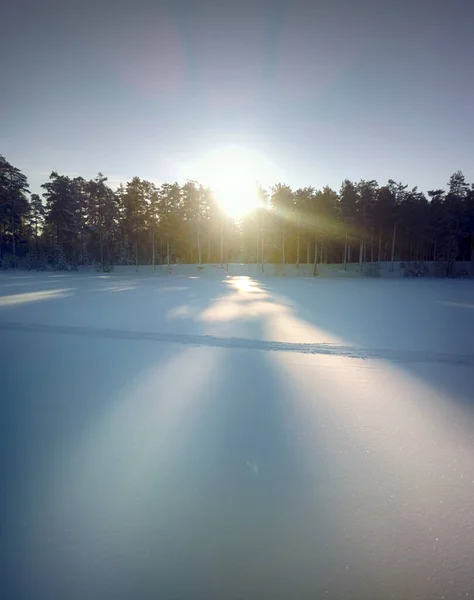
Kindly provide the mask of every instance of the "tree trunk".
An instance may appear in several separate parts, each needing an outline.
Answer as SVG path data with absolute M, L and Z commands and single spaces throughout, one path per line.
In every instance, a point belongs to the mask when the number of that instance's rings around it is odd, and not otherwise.
M 394 269 L 394 259 L 395 251 L 396 231 L 396 223 L 395 221 L 394 226 L 392 239 L 392 243 L 391 262 L 391 270 L 393 273 Z
M 208 244 L 208 256 L 207 260 L 208 264 L 211 262 L 211 235 L 209 231 Z
M 156 270 L 155 259 L 155 233 L 153 229 L 152 234 L 152 260 L 153 268 L 154 272 Z
M 99 232 L 100 252 L 100 257 L 101 261 L 102 271 L 105 271 L 104 259 L 103 252 L 103 242 L 102 227 L 100 227 Z M 82 250 L 82 238 L 81 240 L 81 252 Z M 83 255 L 82 258 L 82 263 L 84 262 L 83 259 Z
M 347 242 L 348 236 L 347 230 L 346 229 L 345 237 L 344 256 L 344 270 L 347 270 L 347 254 L 348 246 Z
M 138 271 L 139 265 L 138 248 L 138 235 L 137 233 L 136 240 L 136 245 L 135 243 L 136 249 L 136 268 Z
M 363 254 L 363 241 L 361 238 L 360 242 L 359 255 L 359 271 L 362 272 Z
M 256 254 L 256 264 L 259 265 L 259 254 L 260 250 L 259 246 L 260 244 L 259 233 L 257 229 L 256 241 L 257 239 Z
M 309 264 L 310 260 L 310 246 L 309 237 L 307 238 L 306 259 L 306 263 Z
M 372 230 L 371 241 L 371 276 L 373 277 L 374 258 L 374 251 L 373 234 L 374 232 Z
M 197 241 L 198 259 L 198 264 L 201 265 L 202 259 L 201 241 L 200 236 L 200 232 L 198 228 L 197 235 Z
M 316 276 L 317 274 L 317 269 L 318 249 L 318 241 L 316 236 L 314 244 L 315 251 L 314 249 L 314 259 L 313 272 L 313 276 Z
M 169 240 L 169 236 L 167 239 L 167 262 L 168 268 L 170 265 L 170 251 Z
M 163 237 L 161 234 L 160 239 L 160 264 L 163 264 Z
M 297 235 L 297 258 L 296 256 L 297 268 L 297 269 L 299 273 L 300 254 L 300 233 L 299 228 L 298 226 Z
M 16 266 L 16 240 L 15 231 L 14 220 L 13 207 L 12 209 L 12 217 L 11 221 L 12 225 L 12 265 L 14 269 Z
M 221 262 L 221 266 L 222 268 L 224 263 L 223 250 L 223 222 L 221 222 L 221 235 L 220 246 Z
M 380 228 L 379 232 L 379 236 L 378 253 L 378 262 L 381 262 L 381 257 L 382 239 L 382 231 Z

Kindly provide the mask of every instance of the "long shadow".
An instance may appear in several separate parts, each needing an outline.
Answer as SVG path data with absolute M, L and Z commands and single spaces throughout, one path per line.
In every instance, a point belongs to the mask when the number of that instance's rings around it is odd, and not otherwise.
M 263 595 L 280 599 L 304 589 L 323 590 L 315 577 L 324 573 L 324 549 L 329 543 L 327 524 L 331 508 L 322 498 L 316 506 L 311 492 L 313 484 L 299 461 L 290 425 L 292 394 L 264 353 L 226 350 L 212 351 L 215 361 L 207 364 L 202 387 L 195 393 L 192 385 L 182 399 L 182 379 L 192 376 L 192 364 L 181 356 L 181 347 L 162 348 L 159 361 L 147 346 L 133 341 L 96 341 L 93 352 L 87 338 L 17 334 L 7 337 L 9 352 L 1 351 L 4 368 L 0 445 L 4 491 L 1 500 L 4 542 L 10 551 L 2 583 L 5 597 L 26 598 L 78 597 L 123 598 L 259 598 Z M 145 385 L 121 414 L 124 393 L 172 359 L 176 362 L 173 369 L 162 369 L 156 382 L 158 402 L 180 407 L 164 429 L 163 423 L 151 424 L 154 386 Z M 151 411 L 131 436 L 126 421 L 142 418 L 133 412 Z M 19 353 L 28 369 L 18 371 L 16 363 Z M 86 472 L 76 448 L 84 447 Z M 136 459 L 137 443 L 146 469 Z M 160 399 L 160 380 L 167 396 Z M 328 476 L 321 462 L 321 477 Z
M 329 493 L 315 494 L 315 489 L 325 489 L 332 476 L 332 464 L 323 460 L 325 440 L 313 440 L 312 450 L 322 458 L 314 461 L 309 469 L 299 447 L 301 430 L 294 417 L 295 399 L 277 366 L 265 352 L 231 351 L 225 350 L 218 370 L 199 402 L 194 415 L 195 433 L 188 439 L 185 463 L 175 484 L 179 501 L 168 514 L 168 523 L 164 533 L 165 538 L 171 540 L 175 556 L 170 556 L 158 567 L 153 559 L 145 568 L 146 576 L 129 582 L 123 598 L 138 590 L 140 597 L 153 598 L 153 590 L 160 589 L 162 597 L 219 599 L 258 598 L 311 598 L 323 596 L 330 581 L 334 590 L 344 567 L 335 558 L 332 501 Z M 162 541 L 150 538 L 151 556 L 157 556 Z M 357 598 L 356 590 L 351 589 L 351 597 Z
M 296 396 L 270 353 L 260 350 L 199 348 L 187 359 L 182 345 L 149 346 L 136 339 L 94 339 L 70 333 L 62 336 L 11 330 L 5 334 L 0 357 L 3 376 L 0 447 L 4 488 L 0 508 L 5 522 L 3 533 L 10 553 L 3 582 L 6 597 L 25 598 L 79 597 L 122 598 L 315 598 L 330 589 L 357 598 L 357 590 L 339 587 L 345 569 L 334 534 L 337 530 L 329 484 L 334 475 L 324 434 L 314 437 L 295 418 Z M 169 407 L 154 422 L 154 394 L 158 402 Z M 252 318 L 257 338 L 261 338 L 264 319 Z M 309 442 L 313 456 L 309 462 L 301 444 Z M 193 372 L 203 352 L 205 361 Z M 129 430 L 128 421 L 138 421 Z M 197 380 L 204 370 L 201 385 Z
M 371 351 L 374 358 L 378 357 L 391 362 L 391 353 L 397 367 L 425 381 L 431 388 L 443 390 L 447 398 L 460 402 L 463 407 L 473 404 L 472 387 L 473 383 L 472 364 L 474 357 L 474 339 L 470 333 L 474 330 L 474 312 L 453 304 L 447 304 L 444 300 L 460 297 L 463 304 L 469 293 L 474 293 L 474 285 L 469 281 L 456 286 L 457 282 L 417 281 L 327 280 L 292 282 L 266 280 L 267 289 L 303 321 L 315 326 L 337 337 L 346 345 Z M 447 360 L 440 360 L 443 354 Z
M 365 504 L 370 532 L 358 531 L 345 549 L 346 534 L 361 502 L 351 500 L 361 478 L 370 483 L 370 473 L 363 474 L 367 455 L 342 433 L 327 398 L 319 405 L 317 379 L 311 412 L 301 409 L 302 397 L 267 346 L 249 351 L 243 347 L 142 344 L 140 338 L 93 339 L 68 332 L 62 336 L 11 330 L 4 333 L 0 356 L 2 373 L 0 452 L 5 493 L 1 496 L 2 532 L 10 553 L 2 580 L 6 597 L 25 598 L 86 597 L 121 598 L 302 598 L 382 598 L 395 591 L 381 584 L 403 580 L 384 563 L 378 576 L 365 565 L 364 543 L 382 526 L 389 527 L 379 508 L 390 503 L 390 493 L 369 486 Z M 287 297 L 286 306 L 302 319 L 360 346 L 368 343 L 359 326 L 349 329 L 350 315 L 340 325 L 335 314 L 325 319 L 325 311 L 338 310 L 332 294 L 316 298 L 292 286 L 266 283 L 265 288 L 277 298 Z M 256 340 L 262 340 L 267 323 L 265 314 L 248 317 L 245 312 L 232 323 L 232 331 L 252 326 Z M 232 290 L 216 286 L 203 298 L 204 304 L 231 297 Z M 393 557 L 397 565 L 406 540 L 394 532 Z M 205 331 L 208 324 L 197 322 L 196 331 Z M 341 307 L 351 298 L 347 293 L 340 301 Z M 143 301 L 152 292 L 143 286 Z M 414 566 L 425 577 L 427 568 Z M 350 483 L 339 484 L 342 474 Z M 350 459 L 339 452 L 352 452 Z
M 217 280 L 210 283 L 200 280 L 190 280 L 186 278 L 134 277 L 97 276 L 99 277 L 66 275 L 60 278 L 32 277 L 33 287 L 15 287 L 16 277 L 6 279 L 10 287 L 0 287 L 0 321 L 17 323 L 65 326 L 71 324 L 78 326 L 89 326 L 161 332 L 169 330 L 179 330 L 183 325 L 188 329 L 192 324 L 192 332 L 196 334 L 204 332 L 205 325 L 198 322 L 184 324 L 182 319 L 167 318 L 177 306 L 187 308 L 192 315 L 200 312 L 218 297 L 226 294 L 229 290 Z
M 0 374 L 2 382 L 0 409 L 0 456 L 2 480 L 0 507 L 3 540 L 8 552 L 3 565 L 2 589 L 12 591 L 10 598 L 55 597 L 54 593 L 41 595 L 28 578 L 26 566 L 24 576 L 19 565 L 26 565 L 29 557 L 27 538 L 44 544 L 44 555 L 54 557 L 62 550 L 54 547 L 55 534 L 39 539 L 35 530 L 42 503 L 42 491 L 48 488 L 53 469 L 62 469 L 61 462 L 67 465 L 72 448 L 106 415 L 113 411 L 123 391 L 150 370 L 157 369 L 185 351 L 181 345 L 160 345 L 154 348 L 129 339 L 89 339 L 72 332 L 59 336 L 54 333 L 54 323 L 82 322 L 105 325 L 120 322 L 126 329 L 134 315 L 142 330 L 150 328 L 160 331 L 164 321 L 161 313 L 154 322 L 153 314 L 163 312 L 180 302 L 196 301 L 198 310 L 223 292 L 221 285 L 206 286 L 147 279 L 130 281 L 136 286 L 133 290 L 118 293 L 98 288 L 96 278 L 86 281 L 72 277 L 56 278 L 52 283 L 39 276 L 32 287 L 12 286 L 1 288 L 0 296 L 14 301 L 0 307 L 0 320 L 4 322 L 36 323 L 40 326 L 35 332 L 10 326 L 2 330 L 2 344 L 0 350 Z M 172 293 L 159 294 L 155 301 L 154 291 L 164 286 L 180 287 Z M 48 577 L 54 578 L 54 562 L 52 558 L 48 563 L 51 572 L 44 574 L 43 584 L 47 584 Z M 67 287 L 69 295 L 54 294 Z M 205 327 L 197 323 L 193 329 L 198 332 Z M 53 292 L 47 296 L 37 296 L 38 292 Z M 8 278 L 7 283 L 18 283 L 15 278 Z
M 472 453 L 474 449 L 474 406 L 473 399 L 474 373 L 472 366 L 458 365 L 455 360 L 440 363 L 432 362 L 427 347 L 454 357 L 460 352 L 474 357 L 474 341 L 469 332 L 474 331 L 473 312 L 459 306 L 474 289 L 472 283 L 444 287 L 443 282 L 427 282 L 421 286 L 414 282 L 392 282 L 361 282 L 348 285 L 322 282 L 306 288 L 293 282 L 267 283 L 268 290 L 305 324 L 311 324 L 355 346 L 373 348 L 395 347 L 402 354 L 420 348 L 426 359 L 419 362 L 393 361 L 388 354 L 383 361 L 350 364 L 350 360 L 322 361 L 280 357 L 283 367 L 287 359 L 289 375 L 303 379 L 302 393 L 319 405 L 315 413 L 327 417 L 330 431 L 326 431 L 324 452 L 327 456 L 338 443 L 345 456 L 341 462 L 334 461 L 336 474 L 346 472 L 348 487 L 344 489 L 336 479 L 334 486 L 346 498 L 333 504 L 340 530 L 347 526 L 347 547 L 370 553 L 368 564 L 359 564 L 359 573 L 365 572 L 366 597 L 412 598 L 419 593 L 428 597 L 441 591 L 446 597 L 471 593 L 472 577 L 464 558 L 471 553 L 470 528 L 474 525 L 470 490 L 472 482 Z M 347 591 L 345 597 L 363 596 L 357 583 L 354 595 Z M 457 302 L 446 313 L 442 301 Z M 452 558 L 449 564 L 442 558 L 447 555 Z M 468 519 L 463 518 L 466 510 L 470 510 Z M 393 572 L 401 576 L 394 581 Z
M 1 289 L 2 297 L 17 296 L 11 304 L 0 307 L 0 318 L 6 322 L 39 323 L 34 333 L 27 328 L 3 328 L 0 355 L 0 371 L 2 382 L 2 399 L 0 403 L 0 447 L 2 482 L 0 505 L 3 541 L 9 552 L 3 564 L 2 587 L 7 598 L 48 598 L 66 595 L 81 582 L 68 580 L 67 567 L 62 575 L 60 565 L 73 568 L 74 544 L 70 538 L 82 517 L 71 509 L 70 521 L 62 524 L 63 532 L 53 526 L 48 534 L 47 523 L 37 523 L 48 500 L 44 493 L 53 486 L 54 472 L 74 471 L 71 457 L 76 446 L 109 414 L 113 414 L 125 390 L 134 385 L 149 371 L 159 371 L 163 384 L 155 383 L 156 388 L 166 390 L 167 362 L 180 359 L 186 348 L 181 345 L 158 345 L 154 347 L 140 343 L 140 339 L 91 339 L 70 331 L 61 336 L 55 334 L 55 323 L 83 320 L 106 325 L 124 316 L 123 325 L 127 329 L 136 314 L 137 322 L 159 332 L 163 325 L 163 313 L 178 303 L 194 303 L 197 311 L 230 292 L 217 282 L 158 281 L 151 278 L 130 280 L 135 289 L 116 292 L 97 288 L 97 280 L 72 282 L 73 277 L 55 278 L 52 282 L 36 277 L 32 287 L 12 286 Z M 43 547 L 43 561 L 46 566 L 39 577 L 37 567 L 27 565 L 38 558 L 30 556 L 29 541 L 34 548 Z M 182 372 L 169 372 L 179 384 L 193 379 L 191 366 L 184 361 Z M 101 577 L 94 570 L 84 573 L 84 583 Z M 193 323 L 193 331 L 205 331 L 206 323 Z M 44 291 L 54 292 L 47 298 L 28 295 Z M 67 296 L 53 295 L 66 287 L 71 293 Z M 104 285 L 125 284 L 109 277 Z M 155 323 L 149 316 L 155 311 L 162 313 Z M 80 565 L 88 558 L 74 555 Z M 114 481 L 122 481 L 114 466 Z M 87 553 L 87 540 L 80 548 Z M 88 500 L 95 494 L 91 488 Z M 49 513 L 55 509 L 52 500 Z M 105 472 L 103 485 L 108 484 Z M 129 416 L 133 422 L 133 410 Z
M 43 524 L 38 522 L 43 509 L 44 494 L 50 486 L 55 471 L 69 467 L 74 448 L 96 423 L 114 408 L 124 390 L 138 380 L 146 370 L 168 360 L 180 351 L 179 346 L 167 347 L 151 353 L 148 347 L 135 342 L 99 340 L 92 341 L 75 336 L 58 336 L 11 331 L 3 332 L 0 354 L 2 389 L 0 408 L 0 447 L 2 486 L 0 501 L 3 541 L 6 560 L 3 564 L 5 571 L 2 581 L 4 598 L 45 598 L 58 597 L 47 592 L 48 584 L 61 575 L 54 562 L 65 548 L 56 544 L 54 527 L 39 538 L 37 533 Z M 42 548 L 49 570 L 37 589 L 28 564 L 31 557 L 30 543 Z

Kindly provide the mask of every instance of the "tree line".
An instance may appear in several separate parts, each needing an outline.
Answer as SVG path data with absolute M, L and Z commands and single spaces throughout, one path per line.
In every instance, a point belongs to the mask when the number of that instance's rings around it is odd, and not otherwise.
M 384 261 L 436 261 L 440 266 L 440 274 L 454 274 L 456 261 L 474 261 L 474 185 L 467 183 L 462 171 L 455 172 L 448 181 L 447 190 L 437 189 L 425 193 L 393 180 L 381 186 L 375 180 L 343 181 L 340 189 L 306 187 L 295 190 L 280 182 L 268 190 L 257 188 L 262 203 L 237 223 L 226 216 L 210 189 L 194 181 L 158 185 L 136 177 L 114 190 L 107 184 L 107 178 L 100 173 L 92 180 L 52 172 L 42 187 L 42 194 L 29 193 L 27 177 L 0 155 L 0 263 L 3 268 L 68 269 L 92 265 L 108 271 L 115 265 L 171 265 L 177 263 L 225 263 L 229 262 L 298 264 L 305 263 L 358 263 L 361 268 Z

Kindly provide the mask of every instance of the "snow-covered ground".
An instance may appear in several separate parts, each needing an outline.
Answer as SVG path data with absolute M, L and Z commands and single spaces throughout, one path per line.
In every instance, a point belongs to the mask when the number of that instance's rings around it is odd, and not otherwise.
M 105 275 L 24 273 L 0 276 L 1 388 L 0 447 L 2 482 L 0 505 L 4 549 L 2 598 L 180 599 L 325 598 L 378 599 L 474 597 L 474 283 L 466 281 L 415 280 L 212 279 Z

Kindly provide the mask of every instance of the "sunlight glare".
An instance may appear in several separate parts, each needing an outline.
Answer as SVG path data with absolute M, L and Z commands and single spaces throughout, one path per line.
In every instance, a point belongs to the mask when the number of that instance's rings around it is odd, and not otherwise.
M 253 210 L 258 207 L 260 203 L 258 197 L 256 184 L 252 184 L 251 182 L 247 182 L 237 175 L 233 175 L 211 186 L 214 192 L 217 201 L 223 210 L 232 218 L 239 221 Z
M 196 178 L 212 189 L 219 204 L 228 216 L 239 221 L 262 203 L 258 195 L 258 186 L 257 182 L 267 179 L 274 170 L 264 158 L 258 154 L 245 148 L 233 146 L 209 153 L 194 165 L 193 169 L 196 174 Z

